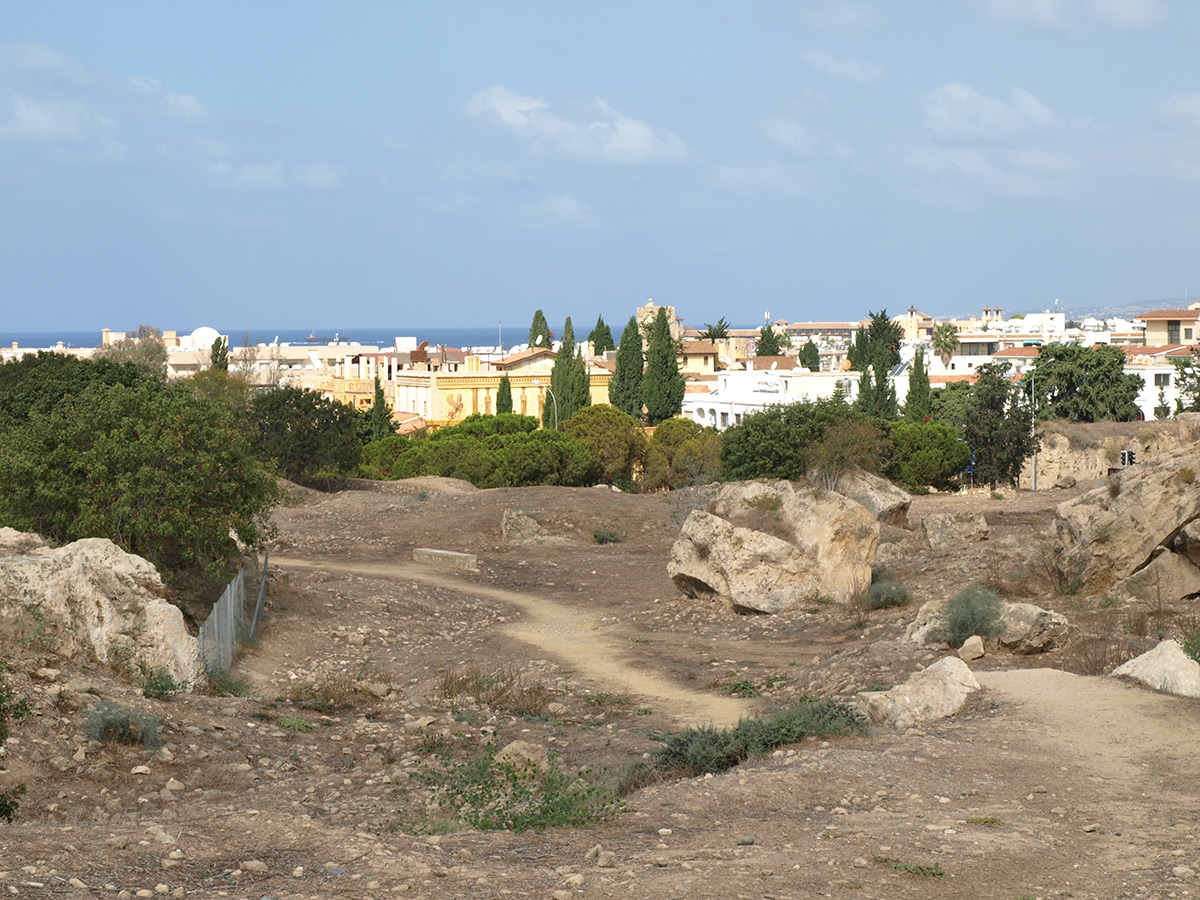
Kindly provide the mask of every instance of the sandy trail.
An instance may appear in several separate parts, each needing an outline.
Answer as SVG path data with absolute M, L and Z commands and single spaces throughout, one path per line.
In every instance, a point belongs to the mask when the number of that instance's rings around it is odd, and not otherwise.
M 713 724 L 719 727 L 730 727 L 755 710 L 752 703 L 730 697 L 715 696 L 674 684 L 661 673 L 641 667 L 624 653 L 625 638 L 616 636 L 610 628 L 598 622 L 597 617 L 546 598 L 455 579 L 443 570 L 411 563 L 370 564 L 323 561 L 275 556 L 271 561 L 282 568 L 340 572 L 398 581 L 413 581 L 512 606 L 523 612 L 519 620 L 503 627 L 503 635 L 538 648 L 538 655 L 553 656 L 580 678 L 613 695 L 631 695 L 641 705 L 681 725 Z

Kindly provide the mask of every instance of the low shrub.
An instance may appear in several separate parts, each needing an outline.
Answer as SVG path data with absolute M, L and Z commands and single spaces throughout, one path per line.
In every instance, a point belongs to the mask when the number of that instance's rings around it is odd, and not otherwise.
M 908 589 L 902 585 L 892 582 L 880 582 L 872 585 L 860 601 L 867 609 L 876 610 L 903 607 L 909 603 L 910 597 Z
M 796 743 L 811 735 L 824 736 L 866 732 L 866 722 L 859 712 L 847 704 L 836 700 L 807 697 L 775 712 L 771 717 L 742 719 L 735 728 L 719 730 L 710 725 L 661 736 L 664 746 L 629 768 L 622 779 L 619 790 L 626 793 L 657 782 L 721 772 L 732 768 L 751 756 L 764 754 L 778 747 Z
M 6 684 L 3 676 L 7 669 L 6 660 L 0 660 L 0 746 L 6 741 L 10 732 L 10 723 L 26 719 L 30 714 L 30 708 L 25 700 L 16 696 L 15 692 Z M 11 823 L 15 817 L 19 804 L 17 798 L 25 793 L 27 787 L 20 783 L 10 788 L 0 790 L 0 819 Z
M 141 744 L 148 749 L 155 749 L 161 745 L 161 721 L 150 713 L 133 710 L 109 700 L 102 700 L 89 710 L 82 724 L 82 732 L 87 739 L 103 744 L 112 743 Z
M 143 679 L 142 686 L 143 696 L 150 699 L 168 700 L 177 694 L 186 692 L 189 686 L 187 681 L 177 681 L 171 673 L 165 668 L 160 668 Z
M 290 733 L 307 733 L 312 731 L 313 727 L 309 722 L 302 718 L 295 716 L 282 716 L 278 723 L 281 728 Z
M 951 599 L 944 610 L 945 624 L 930 634 L 937 640 L 945 641 L 952 647 L 960 647 L 970 636 L 977 635 L 984 638 L 997 636 L 1003 632 L 1003 625 L 1000 619 L 1003 605 L 998 593 L 990 588 L 977 584 L 965 589 Z
M 442 673 L 435 691 L 435 698 L 455 701 L 461 698 L 469 698 L 481 706 L 518 716 L 531 718 L 545 715 L 547 707 L 553 699 L 553 692 L 539 681 L 527 681 L 518 670 L 507 666 L 489 671 L 474 665 Z
M 544 768 L 529 760 L 497 759 L 495 745 L 488 744 L 482 756 L 442 768 L 423 767 L 409 776 L 433 789 L 433 799 L 437 809 L 449 813 L 449 822 L 428 822 L 417 826 L 416 831 L 445 830 L 451 824 L 482 830 L 541 831 L 553 827 L 587 825 L 611 820 L 624 805 L 611 788 L 599 783 L 587 769 L 574 776 L 564 773 L 553 759 Z
M 603 545 L 605 544 L 622 543 L 624 540 L 624 533 L 612 530 L 601 530 L 599 529 L 594 531 L 594 537 L 595 543 Z
M 1200 629 L 1185 635 L 1180 642 L 1184 652 L 1194 660 L 1200 663 Z
M 233 677 L 229 671 L 209 671 L 208 676 L 207 692 L 213 696 L 253 697 L 254 692 L 250 684 L 243 680 Z

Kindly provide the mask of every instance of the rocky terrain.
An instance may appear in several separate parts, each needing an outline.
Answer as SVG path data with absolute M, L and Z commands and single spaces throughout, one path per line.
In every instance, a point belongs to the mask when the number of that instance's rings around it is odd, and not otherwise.
M 493 897 L 797 898 L 802 897 L 1170 898 L 1200 892 L 1200 704 L 1104 673 L 1200 623 L 1195 599 L 1112 593 L 1113 571 L 1064 582 L 1055 554 L 1056 506 L 1085 496 L 1087 486 L 1046 492 L 935 494 L 913 498 L 904 525 L 879 523 L 877 559 L 912 595 L 907 607 L 874 611 L 818 596 L 771 614 L 754 613 L 713 596 L 686 597 L 668 575 L 673 548 L 691 513 L 712 508 L 712 488 L 636 497 L 603 488 L 479 490 L 455 481 L 420 479 L 324 494 L 296 489 L 295 504 L 278 511 L 265 626 L 233 666 L 246 697 L 199 691 L 159 700 L 145 698 L 127 668 L 58 651 L 36 628 L 6 638 L 7 683 L 36 709 L 4 746 L 0 787 L 26 783 L 17 819 L 0 825 L 0 888 L 10 896 Z M 659 746 L 662 732 L 710 723 L 723 726 L 805 696 L 877 695 L 957 652 L 911 637 L 914 621 L 973 583 L 992 585 L 1008 603 L 1029 603 L 1070 623 L 1066 638 L 1010 648 L 993 641 L 968 665 L 979 686 L 952 717 L 788 746 L 720 774 L 655 784 L 629 794 L 611 822 L 540 832 L 483 831 L 454 827 L 422 778 L 440 760 L 469 760 L 489 744 L 546 748 L 565 772 L 589 768 L 601 784 Z M 87 740 L 87 717 L 105 699 L 162 720 L 161 747 Z M 475 572 L 413 564 L 417 547 L 476 554 Z

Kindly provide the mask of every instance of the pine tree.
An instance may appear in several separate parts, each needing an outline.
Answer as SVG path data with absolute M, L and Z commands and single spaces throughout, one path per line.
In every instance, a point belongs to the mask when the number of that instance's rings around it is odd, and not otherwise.
M 496 401 L 496 414 L 513 413 L 513 401 L 510 378 L 506 372 L 502 377 L 498 387 Z
M 643 409 L 643 371 L 645 362 L 642 350 L 642 339 L 635 315 L 631 316 L 624 330 L 617 350 L 615 371 L 609 385 L 609 401 L 613 406 L 640 421 L 644 420 Z
M 930 383 L 924 363 L 924 351 L 922 347 L 917 352 L 909 378 L 909 386 L 904 407 L 904 417 L 907 422 L 922 423 L 930 419 L 932 407 L 932 401 Z
M 551 337 L 547 321 L 542 310 L 538 308 L 535 312 L 531 325 L 527 343 L 530 348 L 537 347 L 543 347 L 549 349 L 551 345 Z
M 756 356 L 766 357 L 780 355 L 781 349 L 778 336 L 769 326 L 763 326 L 760 333 L 756 351 Z
M 813 341 L 809 339 L 802 348 L 800 355 L 801 365 L 813 372 L 819 371 L 820 367 L 820 361 L 819 350 Z
M 590 333 L 587 339 L 593 344 L 593 352 L 595 356 L 601 356 L 609 350 L 615 349 L 615 344 L 610 327 L 604 322 L 602 314 L 598 319 L 596 325 Z
M 989 363 L 976 367 L 977 380 L 971 389 L 966 411 L 963 435 L 973 454 L 974 475 L 977 480 L 995 485 L 1001 482 L 1015 483 L 1025 461 L 1036 449 L 1040 440 L 1032 431 L 1028 406 L 1021 402 L 1021 392 L 1008 379 L 1008 363 Z
M 229 359 L 228 344 L 224 337 L 219 337 L 214 340 L 211 348 L 210 359 L 212 369 L 223 371 L 228 371 Z
M 643 385 L 643 397 L 647 411 L 647 418 L 652 426 L 676 416 L 680 411 L 685 390 L 685 380 L 679 369 L 675 345 L 670 332 L 670 327 L 665 308 L 660 308 L 656 317 L 646 355 L 646 370 Z

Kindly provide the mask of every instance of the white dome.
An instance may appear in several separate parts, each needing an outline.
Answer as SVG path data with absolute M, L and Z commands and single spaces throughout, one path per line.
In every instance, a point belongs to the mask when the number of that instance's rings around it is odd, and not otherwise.
M 196 343 L 203 342 L 210 346 L 215 340 L 221 336 L 219 332 L 215 329 L 207 326 L 201 326 L 193 331 L 189 337 Z

